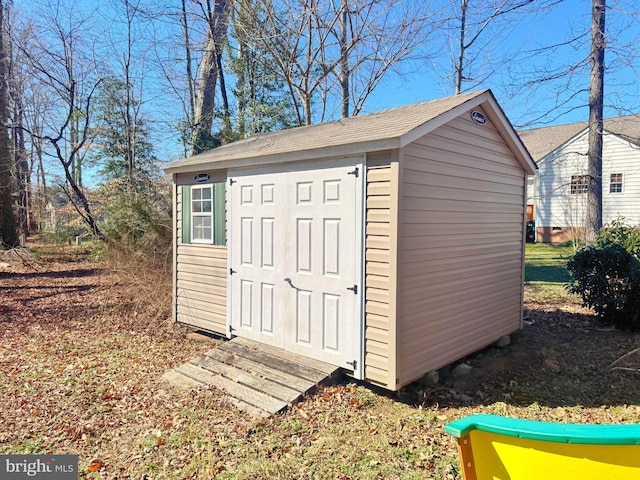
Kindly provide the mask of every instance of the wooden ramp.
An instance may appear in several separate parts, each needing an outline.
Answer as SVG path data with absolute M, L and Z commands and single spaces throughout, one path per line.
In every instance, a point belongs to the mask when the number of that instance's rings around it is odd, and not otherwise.
M 239 408 L 252 414 L 266 416 L 280 412 L 297 402 L 307 393 L 318 385 L 337 380 L 341 368 L 246 339 L 237 337 L 223 343 L 201 356 L 164 374 L 163 379 L 176 385 L 210 385 L 214 386 L 229 396 L 229 400 Z

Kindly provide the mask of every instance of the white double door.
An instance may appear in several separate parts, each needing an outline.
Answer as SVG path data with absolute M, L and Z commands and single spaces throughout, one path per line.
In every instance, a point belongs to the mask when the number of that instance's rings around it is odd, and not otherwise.
M 232 334 L 276 346 L 283 349 L 350 369 L 358 366 L 360 354 L 362 245 L 362 166 L 359 158 L 346 158 L 331 163 L 330 167 L 320 164 L 290 166 L 247 172 L 229 172 L 229 230 L 230 296 L 229 322 Z

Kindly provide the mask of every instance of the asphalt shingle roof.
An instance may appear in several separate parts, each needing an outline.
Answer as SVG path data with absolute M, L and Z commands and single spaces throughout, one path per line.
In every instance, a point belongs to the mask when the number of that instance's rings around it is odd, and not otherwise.
M 518 134 L 533 158 L 537 162 L 546 155 L 588 128 L 588 121 L 569 124 L 519 131 Z M 625 116 L 609 118 L 604 120 L 604 126 L 605 134 L 614 134 L 632 143 L 640 146 L 640 115 Z
M 487 92 L 484 90 L 405 106 L 392 109 L 324 123 L 300 127 L 269 133 L 263 133 L 181 160 L 170 165 L 169 169 L 241 159 L 246 159 L 269 155 L 281 155 L 293 152 L 311 151 L 323 148 L 363 144 L 368 142 L 398 139 L 407 133 L 450 110 Z

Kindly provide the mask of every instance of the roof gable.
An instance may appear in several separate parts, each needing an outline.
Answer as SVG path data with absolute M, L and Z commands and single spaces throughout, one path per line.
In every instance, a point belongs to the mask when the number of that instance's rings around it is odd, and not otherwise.
M 525 130 L 518 132 L 521 138 L 535 161 L 539 161 L 543 158 L 574 139 L 587 130 L 588 126 L 588 121 L 569 124 Z M 640 116 L 633 115 L 604 119 L 604 126 L 605 134 L 609 134 L 614 135 L 632 144 L 640 145 Z
M 269 133 L 259 134 L 174 163 L 164 169 L 169 173 L 187 172 L 202 168 L 226 168 L 315 159 L 329 156 L 359 154 L 373 151 L 400 148 L 477 105 L 488 103 L 489 117 L 499 129 L 525 169 L 531 174 L 536 167 L 524 146 L 489 90 L 485 90 L 414 104 L 385 111 Z

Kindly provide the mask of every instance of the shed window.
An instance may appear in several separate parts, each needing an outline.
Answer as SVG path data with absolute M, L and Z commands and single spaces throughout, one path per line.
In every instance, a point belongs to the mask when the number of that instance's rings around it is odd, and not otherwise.
M 623 174 L 621 173 L 610 174 L 610 193 L 622 193 L 623 189 Z
M 191 195 L 191 207 L 192 223 L 191 221 L 192 233 L 191 238 L 193 243 L 211 243 L 213 239 L 213 192 L 211 186 L 192 186 Z
M 587 193 L 588 189 L 589 181 L 589 175 L 572 175 L 571 180 L 571 185 L 570 194 L 582 194 Z
M 182 186 L 182 243 L 196 243 L 222 245 L 226 245 L 225 218 L 225 182 L 211 184 L 187 186 Z

